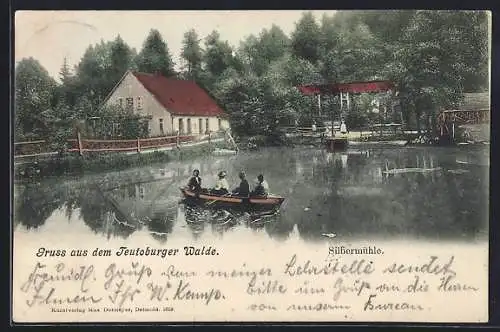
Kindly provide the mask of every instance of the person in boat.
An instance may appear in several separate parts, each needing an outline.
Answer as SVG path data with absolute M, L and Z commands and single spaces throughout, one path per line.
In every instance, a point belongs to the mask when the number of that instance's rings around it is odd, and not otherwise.
M 201 185 L 202 181 L 201 177 L 199 175 L 199 170 L 197 169 L 196 168 L 193 172 L 193 176 L 190 178 L 187 186 L 189 190 L 196 192 L 200 192 L 202 189 Z
M 239 173 L 240 183 L 239 187 L 237 187 L 234 191 L 233 189 L 233 194 L 242 197 L 248 197 L 250 193 L 250 190 L 248 181 L 246 179 L 246 175 L 243 171 Z
M 228 183 L 226 179 L 226 173 L 225 171 L 221 171 L 218 175 L 218 179 L 215 186 L 211 191 L 211 193 L 218 195 L 225 195 L 229 193 L 229 187 Z
M 269 186 L 267 182 L 266 180 L 265 182 L 263 175 L 261 174 L 259 174 L 257 178 L 257 183 L 254 189 L 251 194 L 251 196 L 267 196 L 269 192 Z

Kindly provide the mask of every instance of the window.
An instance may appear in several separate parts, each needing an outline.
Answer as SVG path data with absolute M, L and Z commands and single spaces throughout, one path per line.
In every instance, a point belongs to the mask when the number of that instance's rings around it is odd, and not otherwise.
M 181 117 L 178 121 L 178 126 L 179 134 L 182 134 L 184 131 L 184 125 L 183 120 Z
M 118 98 L 118 104 L 120 108 L 124 108 L 124 102 L 123 98 L 119 97 L 121 98 Z
M 163 119 L 161 117 L 159 120 L 159 129 L 162 136 L 164 133 Z
M 120 129 L 120 123 L 113 123 L 112 126 L 112 136 L 116 137 L 121 136 Z
M 138 96 L 137 99 L 137 108 L 138 110 L 142 110 L 143 108 L 143 100 L 141 96 Z
M 199 129 L 198 127 L 199 133 L 199 134 L 203 134 L 203 120 L 201 119 L 200 118 L 198 122 L 199 124 Z
M 127 99 L 126 97 L 126 108 L 129 109 L 133 109 L 133 99 L 132 97 L 128 97 Z
M 209 120 L 210 119 L 206 118 L 206 133 L 209 133 Z
M 138 191 L 139 195 L 138 195 L 140 199 L 144 199 L 145 195 L 145 189 L 142 185 L 138 185 Z
M 190 134 L 191 134 L 192 131 L 191 126 L 191 120 L 189 117 L 187 120 L 187 133 Z
M 222 123 L 221 119 L 218 119 L 218 129 L 221 130 L 222 128 Z

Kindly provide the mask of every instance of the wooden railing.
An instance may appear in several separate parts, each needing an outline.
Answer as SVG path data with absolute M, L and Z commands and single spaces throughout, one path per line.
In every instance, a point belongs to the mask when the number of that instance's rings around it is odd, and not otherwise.
M 207 142 L 224 137 L 223 133 L 211 133 L 207 135 L 183 135 L 133 139 L 123 140 L 112 140 L 84 139 L 78 134 L 76 139 L 68 139 L 68 145 L 67 152 L 83 154 L 87 152 L 128 152 L 135 151 L 139 153 L 142 151 L 166 148 L 179 146 L 183 144 L 207 141 Z M 15 158 L 31 156 L 38 156 L 56 154 L 57 152 L 51 150 L 49 144 L 44 140 L 37 140 L 39 141 L 19 142 L 14 143 L 14 154 Z
M 14 143 L 14 154 L 15 156 L 20 155 L 34 155 L 46 153 L 50 153 L 50 149 L 48 145 L 45 140 L 38 140 L 36 141 L 32 141 L 18 142 Z

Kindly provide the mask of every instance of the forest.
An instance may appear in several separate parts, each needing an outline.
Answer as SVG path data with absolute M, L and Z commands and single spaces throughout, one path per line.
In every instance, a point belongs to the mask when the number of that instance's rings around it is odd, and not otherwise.
M 232 46 L 215 30 L 206 36 L 200 36 L 194 29 L 183 32 L 182 62 L 175 67 L 168 45 L 158 30 L 151 29 L 139 51 L 130 47 L 118 33 L 115 39 L 88 46 L 78 64 L 72 69 L 65 60 L 61 65 L 58 82 L 35 58 L 25 58 L 18 62 L 15 69 L 15 92 L 14 133 L 16 141 L 45 139 L 55 143 L 64 141 L 74 134 L 75 123 L 95 117 L 110 118 L 130 124 L 125 135 L 134 138 L 145 134 L 139 129 L 140 117 L 100 106 L 127 69 L 150 73 L 159 72 L 166 76 L 194 80 L 210 93 L 229 115 L 232 129 L 239 136 L 274 135 L 278 126 L 293 123 L 310 124 L 314 118 L 318 102 L 313 98 L 300 94 L 296 87 L 300 84 L 345 82 L 375 80 L 390 80 L 395 84 L 400 107 L 401 119 L 406 127 L 418 130 L 432 128 L 436 113 L 443 108 L 452 107 L 461 101 L 464 92 L 483 92 L 489 90 L 489 27 L 487 12 L 473 11 L 440 11 L 394 10 L 390 11 L 343 11 L 317 18 L 310 12 L 304 12 L 289 35 L 276 25 L 263 29 L 259 34 L 245 37 L 238 46 Z M 371 97 L 362 94 L 355 97 L 351 111 L 345 116 L 349 128 L 362 127 L 375 120 L 370 110 Z M 325 97 L 321 108 L 333 117 L 338 117 L 338 99 Z

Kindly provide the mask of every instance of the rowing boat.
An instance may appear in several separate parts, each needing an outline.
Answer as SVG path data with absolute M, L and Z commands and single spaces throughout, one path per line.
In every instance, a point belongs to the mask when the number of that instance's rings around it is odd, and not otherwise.
M 273 195 L 268 195 L 265 197 L 240 197 L 229 194 L 225 195 L 218 195 L 205 192 L 197 193 L 186 188 L 180 188 L 186 202 L 199 205 L 203 205 L 207 207 L 222 208 L 220 207 L 265 210 L 275 210 L 279 208 L 285 199 L 284 197 Z

